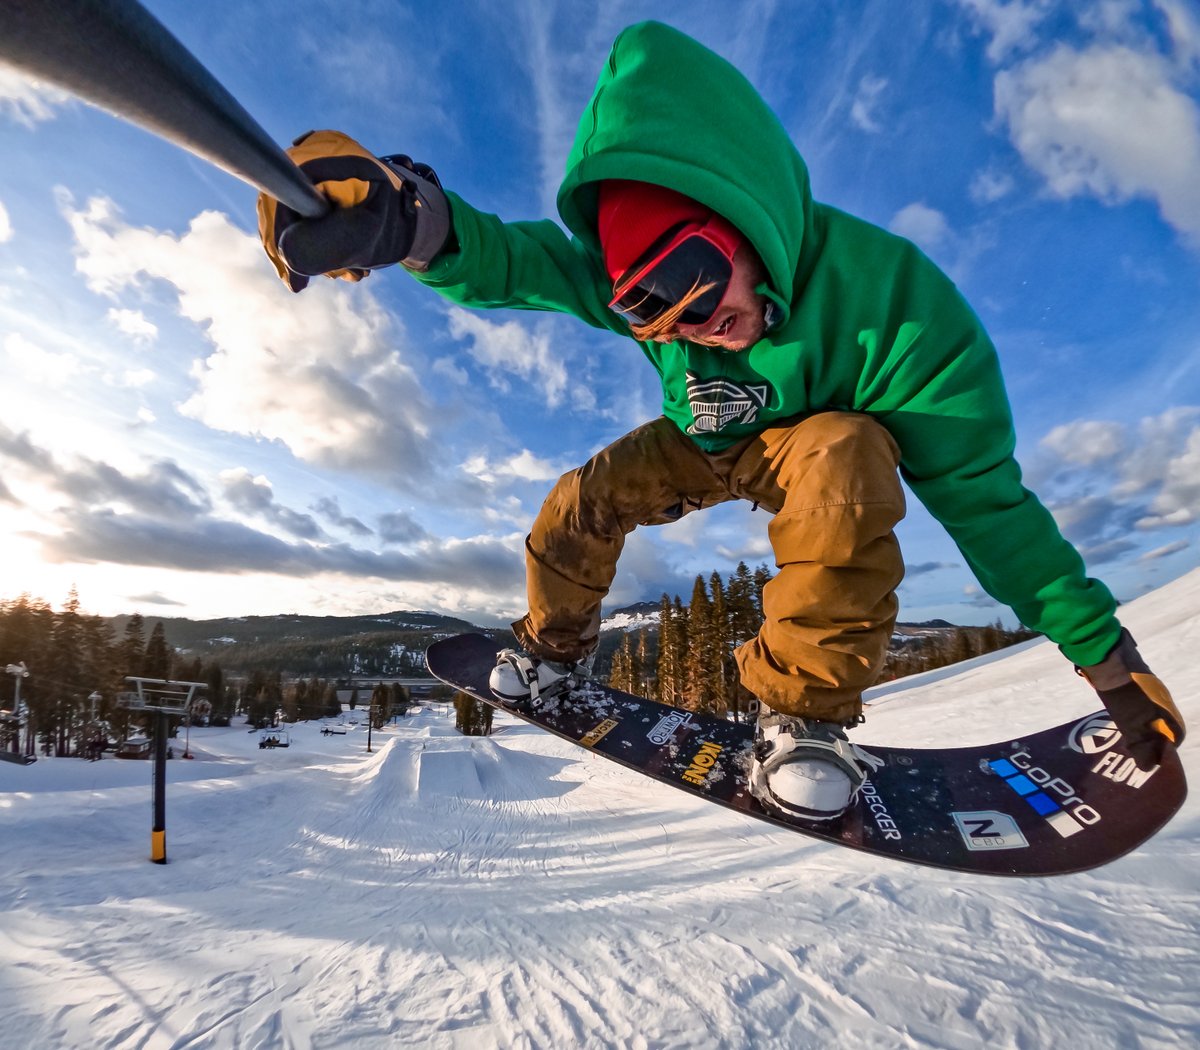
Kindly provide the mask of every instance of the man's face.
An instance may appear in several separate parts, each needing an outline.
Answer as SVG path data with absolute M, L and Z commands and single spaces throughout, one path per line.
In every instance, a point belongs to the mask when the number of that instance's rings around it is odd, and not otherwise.
M 744 242 L 735 253 L 729 287 L 718 309 L 708 321 L 700 325 L 678 325 L 674 331 L 659 338 L 658 342 L 670 342 L 679 339 L 698 344 L 733 351 L 746 350 L 761 339 L 765 330 L 764 313 L 765 299 L 754 290 L 765 278 L 764 268 L 755 251 Z

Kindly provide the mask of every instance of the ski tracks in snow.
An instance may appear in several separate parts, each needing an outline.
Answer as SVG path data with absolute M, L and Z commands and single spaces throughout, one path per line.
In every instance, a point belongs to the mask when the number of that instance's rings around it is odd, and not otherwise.
M 1039 1050 L 1069 1033 L 1072 1049 L 1184 1046 L 1200 1032 L 1200 896 L 1194 876 L 1200 820 L 1192 806 L 1142 851 L 1094 874 L 1055 880 L 996 880 L 892 864 L 745 819 L 632 773 L 503 716 L 493 739 L 462 739 L 443 714 L 431 712 L 376 737 L 375 754 L 365 754 L 365 735 L 230 759 L 242 775 L 191 779 L 169 787 L 169 865 L 145 863 L 148 790 L 134 803 L 102 792 L 78 810 L 24 796 L 3 813 L 29 839 L 20 858 L 0 855 L 0 1033 L 16 1046 L 193 1050 L 526 1047 L 994 1047 Z M 238 733 L 210 731 L 211 747 L 237 744 Z

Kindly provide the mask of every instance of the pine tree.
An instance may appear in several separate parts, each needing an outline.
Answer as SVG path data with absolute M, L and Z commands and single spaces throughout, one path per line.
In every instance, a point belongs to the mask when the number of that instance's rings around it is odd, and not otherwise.
M 762 623 L 761 608 L 757 593 L 755 581 L 744 561 L 738 564 L 730 579 L 726 597 L 732 645 L 741 645 L 756 635 Z
M 660 598 L 659 632 L 658 653 L 655 668 L 655 679 L 653 688 L 650 692 L 650 698 L 669 705 L 677 705 L 675 689 L 675 662 L 679 656 L 674 644 L 674 616 L 672 603 L 665 591 Z
M 135 612 L 126 624 L 120 650 L 120 672 L 122 676 L 141 676 L 144 672 L 143 668 L 145 657 L 144 620 L 140 613 Z
M 330 682 L 326 688 L 324 700 L 324 715 L 327 717 L 341 717 L 342 713 L 342 706 L 338 695 L 338 691 L 336 682 Z
M 633 668 L 633 656 L 628 632 L 622 635 L 621 644 L 613 655 L 608 682 L 612 688 L 627 692 L 635 692 Z
M 116 717 L 116 696 L 122 687 L 116 668 L 117 648 L 113 631 L 98 615 L 83 618 L 84 672 L 90 686 L 88 697 L 93 690 L 100 693 L 101 698 L 95 709 L 95 718 L 101 725 L 96 728 L 97 734 Z M 91 714 L 91 706 L 89 701 L 89 718 Z
M 83 699 L 91 690 L 87 686 L 83 664 L 84 648 L 84 633 L 77 590 L 72 587 L 62 611 L 55 617 L 51 645 L 52 675 L 48 676 L 43 717 L 41 729 L 46 739 L 52 740 L 55 753 L 60 756 L 70 754 L 72 738 L 77 736 L 85 720 L 83 716 Z
M 146 645 L 143 667 L 144 677 L 166 680 L 170 678 L 171 672 L 171 656 L 166 642 L 165 631 L 162 622 L 157 620 Z
M 371 698 L 369 716 L 372 727 L 376 729 L 382 728 L 391 717 L 391 694 L 389 688 L 380 682 L 374 687 Z
M 291 683 L 284 689 L 282 706 L 283 720 L 292 723 L 299 721 L 301 716 L 301 709 L 306 701 L 308 685 L 303 679 Z
M 765 621 L 763 592 L 765 587 L 774 576 L 764 562 L 755 570 L 753 578 L 753 586 L 754 608 L 758 625 L 760 626 Z
M 638 643 L 634 655 L 634 679 L 635 687 L 633 691 L 640 696 L 647 696 L 652 676 L 651 672 L 648 641 L 648 632 L 643 628 L 638 634 Z
M 713 712 L 715 703 L 714 672 L 716 664 L 712 615 L 712 606 L 702 574 L 695 578 L 688 616 L 686 671 L 686 698 L 685 705 L 688 709 L 709 713 Z
M 736 670 L 732 656 L 731 631 L 726 591 L 720 574 L 715 571 L 710 576 L 712 646 L 711 661 L 713 684 L 713 712 L 723 716 L 727 713 L 736 680 Z
M 392 682 L 391 687 L 391 706 L 392 718 L 401 713 L 407 715 L 411 701 L 411 691 L 405 686 L 398 682 Z
M 223 672 L 219 664 L 214 662 L 204 672 L 203 679 L 207 685 L 207 697 L 211 704 L 210 723 L 215 726 L 228 726 L 235 711 L 236 699 L 226 687 Z
M 463 692 L 455 692 L 453 699 L 456 715 L 456 728 L 466 736 L 483 736 L 490 735 L 492 731 L 493 711 L 492 707 Z
M 687 658 L 688 654 L 690 610 L 684 607 L 681 598 L 677 595 L 673 599 L 672 614 L 672 631 L 671 644 L 677 654 L 672 665 L 672 685 L 673 705 L 682 707 L 686 705 L 687 687 Z

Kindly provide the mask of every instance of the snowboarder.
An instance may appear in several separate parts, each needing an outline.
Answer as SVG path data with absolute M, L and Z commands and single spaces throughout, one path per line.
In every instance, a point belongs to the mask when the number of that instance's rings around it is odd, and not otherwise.
M 1022 486 L 1009 407 L 994 346 L 951 282 L 909 242 L 812 199 L 805 163 L 778 120 L 748 81 L 728 63 L 677 30 L 648 21 L 621 32 L 580 121 L 557 201 L 570 238 L 553 221 L 504 223 L 442 188 L 433 170 L 400 154 L 379 158 L 339 132 L 315 132 L 299 139 L 290 154 L 336 206 L 326 218 L 308 221 L 268 198 L 259 198 L 260 234 L 280 277 L 296 292 L 319 274 L 356 280 L 395 262 L 457 304 L 562 311 L 636 340 L 661 377 L 664 411 L 557 481 L 525 540 L 529 613 L 512 626 L 520 647 L 500 654 L 491 688 L 514 703 L 536 702 L 582 673 L 597 643 L 600 605 L 613 579 L 624 539 L 637 525 L 662 524 L 720 502 L 741 498 L 772 514 L 768 530 L 779 572 L 765 588 L 763 629 L 736 652 L 742 683 L 761 701 L 751 784 L 764 806 L 818 821 L 842 814 L 865 779 L 863 760 L 844 732 L 861 720 L 861 695 L 881 668 L 895 619 L 903 564 L 893 529 L 905 512 L 899 474 L 953 538 L 985 590 L 1055 642 L 1095 688 L 1140 766 L 1151 769 L 1184 735 L 1183 719 L 1115 616 L 1115 601 L 1105 585 L 1086 576 L 1082 560 L 1037 498 Z

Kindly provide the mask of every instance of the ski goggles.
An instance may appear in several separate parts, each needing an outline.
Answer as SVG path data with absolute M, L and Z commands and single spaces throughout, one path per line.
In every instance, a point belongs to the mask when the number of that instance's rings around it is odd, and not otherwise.
M 742 238 L 726 221 L 715 215 L 705 222 L 691 222 L 667 233 L 630 267 L 614 287 L 614 296 L 609 306 L 632 325 L 649 324 L 699 289 L 703 289 L 681 312 L 676 323 L 691 326 L 704 324 L 711 319 L 724 299 L 733 273 L 733 258 Z

